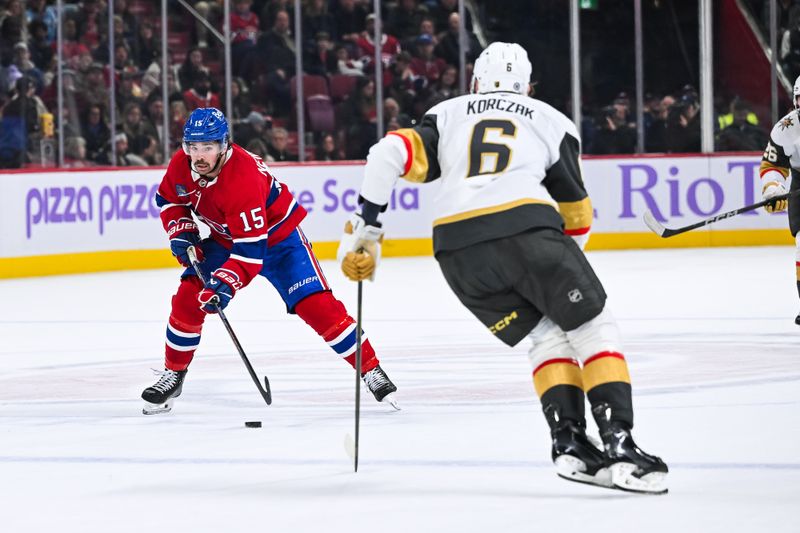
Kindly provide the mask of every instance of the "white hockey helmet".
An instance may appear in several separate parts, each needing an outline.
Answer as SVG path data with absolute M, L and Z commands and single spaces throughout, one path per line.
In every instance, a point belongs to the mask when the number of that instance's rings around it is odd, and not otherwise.
M 474 65 L 471 87 L 471 93 L 487 93 L 504 91 L 527 95 L 532 71 L 532 66 L 526 51 L 517 43 L 493 42 L 480 55 Z
M 800 76 L 798 76 L 794 83 L 793 90 L 793 106 L 796 110 L 800 111 L 800 103 L 798 103 L 798 97 L 800 97 Z

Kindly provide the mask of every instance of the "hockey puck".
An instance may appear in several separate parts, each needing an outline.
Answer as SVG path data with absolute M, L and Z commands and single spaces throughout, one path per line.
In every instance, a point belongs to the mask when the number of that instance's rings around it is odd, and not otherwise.
M 245 422 L 245 427 L 252 428 L 258 428 L 262 427 L 262 422 L 260 421 L 249 421 Z

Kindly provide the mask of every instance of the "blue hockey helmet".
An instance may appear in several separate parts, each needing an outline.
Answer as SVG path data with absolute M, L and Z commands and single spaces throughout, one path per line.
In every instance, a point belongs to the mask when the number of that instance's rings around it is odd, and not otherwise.
M 185 124 L 183 131 L 183 148 L 188 154 L 188 143 L 193 142 L 219 142 L 221 146 L 222 151 L 226 151 L 229 138 L 229 127 L 224 115 L 221 111 L 215 108 L 197 108 L 190 115 Z

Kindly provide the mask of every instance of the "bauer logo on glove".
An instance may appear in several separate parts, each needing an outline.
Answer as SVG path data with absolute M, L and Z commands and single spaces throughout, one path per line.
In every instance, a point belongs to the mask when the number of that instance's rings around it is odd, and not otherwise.
M 185 219 L 180 219 L 171 223 L 170 224 L 167 233 L 169 238 L 172 238 L 177 235 L 181 233 L 186 232 L 199 233 L 197 225 L 193 221 Z
M 224 309 L 233 297 L 241 284 L 238 280 L 238 276 L 228 270 L 218 269 L 208 280 L 203 288 L 198 295 L 198 301 L 202 310 L 207 313 L 216 313 L 218 309 Z
M 201 241 L 199 232 L 196 224 L 191 220 L 183 218 L 178 220 L 171 222 L 167 231 L 170 242 L 171 251 L 181 265 L 185 267 L 191 266 L 191 261 L 188 255 L 187 251 L 189 247 L 194 247 L 198 262 L 202 262 L 204 258 L 202 248 L 199 246 Z
M 351 281 L 362 281 L 366 279 L 374 281 L 376 270 L 380 262 L 381 248 L 381 243 L 383 236 L 382 228 L 372 225 L 368 225 L 359 214 L 353 214 L 345 226 L 345 232 L 341 239 L 337 254 L 337 259 L 341 264 L 342 271 Z

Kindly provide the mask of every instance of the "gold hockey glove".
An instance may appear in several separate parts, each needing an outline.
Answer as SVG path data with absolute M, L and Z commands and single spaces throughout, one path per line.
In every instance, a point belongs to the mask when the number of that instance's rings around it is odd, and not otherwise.
M 381 243 L 383 236 L 383 230 L 377 226 L 367 225 L 359 214 L 353 214 L 345 226 L 345 231 L 341 239 L 337 253 L 337 259 L 340 263 L 344 274 L 353 281 L 362 281 L 366 279 L 374 281 L 376 270 L 380 262 L 381 252 Z
M 352 281 L 362 281 L 369 278 L 371 279 L 374 275 L 376 263 L 372 256 L 365 252 L 348 252 L 341 264 L 342 270 L 346 277 Z
M 765 183 L 762 189 L 762 199 L 767 200 L 775 196 L 785 195 L 787 191 L 784 184 L 773 181 Z M 769 213 L 785 211 L 788 207 L 788 199 L 777 200 L 774 204 L 768 204 L 763 207 Z

